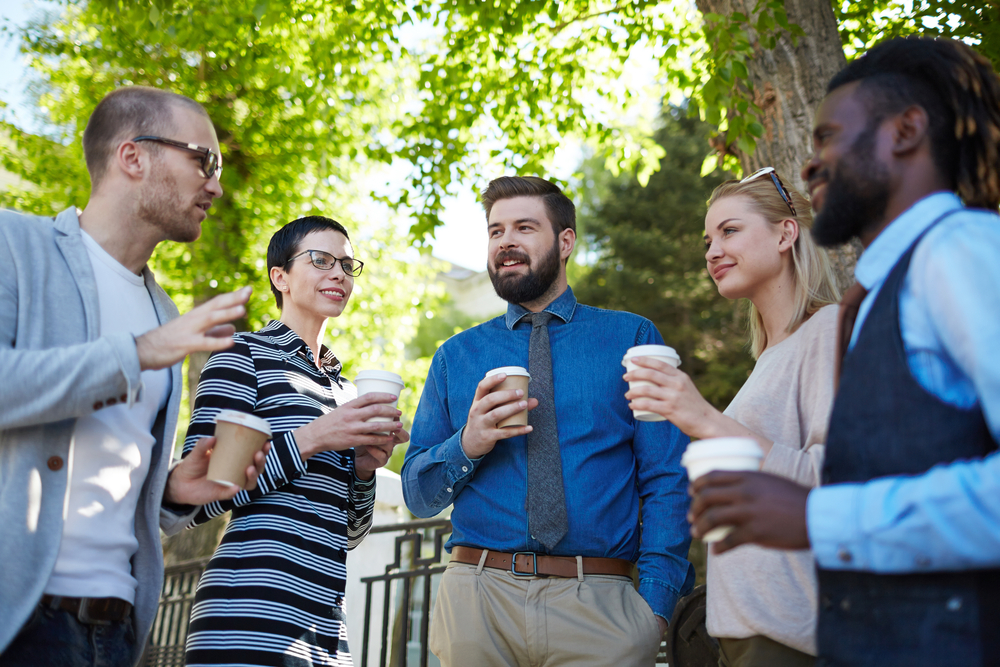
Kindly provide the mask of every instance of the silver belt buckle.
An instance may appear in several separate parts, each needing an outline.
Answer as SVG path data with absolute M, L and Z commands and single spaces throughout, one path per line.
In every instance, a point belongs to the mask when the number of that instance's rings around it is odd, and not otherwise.
M 81 623 L 91 625 L 99 625 L 106 626 L 111 624 L 112 621 L 95 619 L 90 616 L 89 609 L 91 598 L 83 597 L 80 601 L 77 618 Z
M 520 577 L 531 577 L 538 576 L 537 571 L 537 557 L 535 553 L 531 552 L 516 552 L 512 555 L 511 570 L 511 574 Z M 519 555 L 531 556 L 532 561 L 533 571 L 529 573 L 521 573 L 516 570 L 516 562 Z

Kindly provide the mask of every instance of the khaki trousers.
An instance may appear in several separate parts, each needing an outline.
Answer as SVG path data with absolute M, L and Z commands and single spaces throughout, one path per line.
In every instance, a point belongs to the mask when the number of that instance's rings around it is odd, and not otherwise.
M 459 563 L 450 563 L 441 579 L 430 629 L 429 647 L 446 667 L 653 667 L 662 636 L 650 606 L 638 595 L 630 578 L 604 575 L 586 575 L 583 580 L 552 577 L 518 577 L 508 572 Z

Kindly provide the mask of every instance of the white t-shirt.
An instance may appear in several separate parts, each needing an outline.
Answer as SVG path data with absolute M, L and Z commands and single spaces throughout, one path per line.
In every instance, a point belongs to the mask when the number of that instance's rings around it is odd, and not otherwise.
M 148 471 L 154 440 L 151 432 L 158 413 L 166 404 L 171 388 L 170 369 L 142 372 L 139 399 L 130 406 L 122 404 L 106 407 L 77 420 L 70 448 L 69 485 L 62 540 L 55 568 L 45 589 L 47 594 L 74 597 L 116 597 L 134 603 L 136 582 L 132 575 L 130 561 L 138 546 L 134 531 L 134 517 L 140 492 Z M 98 292 L 101 334 L 128 332 L 138 336 L 160 325 L 142 276 L 131 272 L 114 259 L 85 232 L 81 232 L 92 266 Z

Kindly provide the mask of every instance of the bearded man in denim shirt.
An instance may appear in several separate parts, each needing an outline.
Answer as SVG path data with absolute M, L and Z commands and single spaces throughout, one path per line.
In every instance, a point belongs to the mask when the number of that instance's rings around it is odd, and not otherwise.
M 439 587 L 429 645 L 444 665 L 652 665 L 676 600 L 690 590 L 695 576 L 686 558 L 689 542 L 687 479 L 678 462 L 688 439 L 670 422 L 637 422 L 626 399 L 621 360 L 628 347 L 664 342 L 651 322 L 634 314 L 603 310 L 578 304 L 566 280 L 566 263 L 575 245 L 575 208 L 553 183 L 536 177 L 503 177 L 492 181 L 482 197 L 490 235 L 488 269 L 498 295 L 509 303 L 507 313 L 445 341 L 435 355 L 415 418 L 402 476 L 406 504 L 415 515 L 429 518 L 452 504 L 451 561 Z M 504 373 L 482 378 L 492 369 L 508 366 L 526 367 L 533 373 L 527 397 L 521 390 L 491 391 L 504 380 Z M 529 409 L 529 426 L 497 428 L 498 421 Z M 637 593 L 630 577 L 636 564 L 639 572 Z

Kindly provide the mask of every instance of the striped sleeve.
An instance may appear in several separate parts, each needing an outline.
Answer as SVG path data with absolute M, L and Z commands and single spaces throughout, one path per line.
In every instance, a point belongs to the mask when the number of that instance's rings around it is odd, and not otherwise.
M 371 480 L 365 482 L 352 473 L 347 510 L 347 524 L 348 550 L 352 550 L 362 542 L 372 528 L 376 488 L 376 478 L 374 474 Z
M 258 389 L 256 368 L 249 344 L 237 333 L 234 346 L 226 350 L 213 353 L 202 371 L 182 455 L 186 456 L 194 447 L 199 438 L 213 436 L 215 417 L 222 410 L 233 410 L 254 414 L 256 406 Z M 272 437 L 272 445 L 256 487 L 251 491 L 242 490 L 231 500 L 207 504 L 198 511 L 190 525 L 196 526 L 233 509 L 247 504 L 260 497 L 306 474 L 306 467 L 291 431 L 275 431 Z

